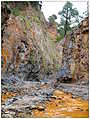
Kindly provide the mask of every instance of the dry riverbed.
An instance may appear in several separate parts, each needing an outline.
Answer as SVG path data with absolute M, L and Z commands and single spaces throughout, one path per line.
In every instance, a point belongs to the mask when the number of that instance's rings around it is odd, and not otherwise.
M 8 118 L 10 117 L 14 118 L 19 117 L 27 118 L 34 117 L 88 117 L 88 85 L 84 85 L 80 86 L 76 84 L 66 84 L 62 83 L 55 88 L 52 85 L 53 82 L 47 81 L 49 82 L 39 82 L 25 81 L 20 84 L 4 85 L 2 87 L 2 117 Z M 87 94 L 83 95 L 83 89 L 85 94 L 86 93 Z

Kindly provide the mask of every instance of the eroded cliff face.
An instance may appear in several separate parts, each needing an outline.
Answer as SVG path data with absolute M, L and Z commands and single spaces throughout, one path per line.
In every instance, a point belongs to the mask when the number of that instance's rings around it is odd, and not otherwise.
M 57 47 L 60 53 L 62 53 L 62 65 L 59 71 L 59 75 L 60 77 L 65 79 L 67 82 L 67 80 L 72 81 L 76 81 L 87 80 L 90 78 L 88 77 L 89 71 L 89 54 L 88 56 L 89 50 L 89 24 L 88 17 L 84 19 L 77 27 L 78 28 L 73 29 L 72 33 L 71 33 L 65 38 L 57 44 Z
M 42 12 L 40 10 L 36 10 L 35 8 L 30 5 L 29 6 L 29 7 L 22 8 L 25 10 L 20 10 L 18 15 L 16 16 L 12 14 L 10 14 L 8 19 L 5 24 L 7 24 L 6 25 L 3 31 L 2 42 L 2 76 L 6 74 L 14 74 L 19 76 L 19 78 L 26 80 L 30 80 L 34 79 L 38 80 L 42 79 L 43 75 L 44 74 L 48 74 L 56 71 L 61 64 L 61 58 L 58 52 L 55 48 L 55 45 L 48 31 L 47 25 L 44 17 Z
M 74 56 L 75 64 L 75 71 L 74 78 L 77 79 L 85 80 L 89 80 L 89 19 L 88 17 L 86 18 L 80 23 L 79 27 L 74 34 L 75 36 L 75 47 L 73 52 Z
M 2 13 L 2 45 L 2 76 L 7 75 L 5 74 L 12 75 L 17 75 L 20 79 L 29 80 L 34 80 L 32 79 L 38 80 L 42 79 L 44 77 L 44 73 L 48 75 L 54 73 L 60 68 L 58 72 L 58 76 L 62 81 L 63 77 L 66 81 L 68 80 L 72 81 L 77 80 L 83 80 L 87 79 L 88 81 L 88 69 L 89 71 L 88 64 L 89 60 L 88 55 L 89 50 L 88 49 L 88 43 L 89 39 L 88 32 L 89 34 L 88 22 L 88 18 L 86 18 L 81 22 L 77 28 L 73 29 L 72 33 L 71 33 L 57 44 L 56 48 L 54 42 L 55 40 L 57 35 L 56 28 L 54 27 L 48 27 L 47 22 L 46 23 L 43 13 L 39 10 L 41 9 L 36 9 L 30 5 L 29 6 L 29 7 L 22 4 L 18 4 L 18 8 L 22 6 L 23 5 L 23 9 L 17 9 L 16 5 L 13 6 L 12 9 L 14 8 L 14 14 L 9 11 L 5 10 L 4 6 L 2 9 L 4 9 Z M 7 11 L 6 13 L 4 12 Z

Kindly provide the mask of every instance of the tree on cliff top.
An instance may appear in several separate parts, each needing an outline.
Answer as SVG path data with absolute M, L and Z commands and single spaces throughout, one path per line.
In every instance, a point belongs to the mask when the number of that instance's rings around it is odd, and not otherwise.
M 61 10 L 58 14 L 61 16 L 61 20 L 60 27 L 62 27 L 64 30 L 64 36 L 68 33 L 66 32 L 71 30 L 71 25 L 73 25 L 75 23 L 79 22 L 79 17 L 80 17 L 77 9 L 75 8 L 73 8 L 73 4 L 71 2 L 67 1 L 62 10 L 62 12 Z
M 49 20 L 49 24 L 52 25 L 56 24 L 55 23 L 55 19 L 56 21 L 57 17 L 54 13 L 51 17 L 50 15 L 48 19 Z

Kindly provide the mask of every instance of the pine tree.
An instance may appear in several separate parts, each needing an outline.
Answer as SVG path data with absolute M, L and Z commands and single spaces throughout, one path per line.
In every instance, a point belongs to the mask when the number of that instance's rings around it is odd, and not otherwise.
M 65 35 L 68 33 L 66 32 L 71 30 L 71 25 L 77 22 L 79 22 L 79 17 L 80 17 L 77 9 L 75 8 L 73 8 L 73 4 L 71 2 L 67 1 L 62 10 L 63 11 L 61 11 L 58 13 L 61 17 L 61 21 L 60 25 L 64 30 L 64 35 Z

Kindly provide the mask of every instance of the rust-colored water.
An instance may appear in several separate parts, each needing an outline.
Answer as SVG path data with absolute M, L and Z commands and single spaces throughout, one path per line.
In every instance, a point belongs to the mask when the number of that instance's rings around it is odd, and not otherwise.
M 82 118 L 82 117 L 85 118 L 83 117 L 87 118 L 88 116 L 88 101 L 83 100 L 80 98 L 72 98 L 72 95 L 71 94 L 67 94 L 61 91 L 58 90 L 54 91 L 54 92 L 53 96 L 52 96 L 50 101 L 46 101 L 44 105 L 45 106 L 45 110 L 43 110 L 41 111 L 37 109 L 33 110 L 33 117 L 42 117 L 40 118 L 45 117 L 50 117 L 48 118 L 53 117 L 59 117 L 57 118 L 62 117 L 70 117 L 77 118 L 75 117 Z

